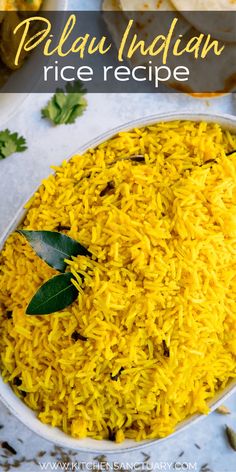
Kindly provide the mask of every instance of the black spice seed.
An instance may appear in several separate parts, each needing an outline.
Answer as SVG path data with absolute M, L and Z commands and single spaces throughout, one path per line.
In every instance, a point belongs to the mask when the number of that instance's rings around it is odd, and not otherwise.
M 201 467 L 200 472 L 214 472 L 209 468 L 208 464 L 205 464 Z
M 164 356 L 168 358 L 170 357 L 170 351 L 167 345 L 165 340 L 163 340 L 162 343 L 163 344 Z
M 18 376 L 14 378 L 13 383 L 14 385 L 18 387 L 22 385 L 22 381 Z
M 199 166 L 202 167 L 204 165 L 212 163 L 216 163 L 218 162 L 214 159 L 210 159 L 206 161 L 201 165 Z
M 71 228 L 68 226 L 64 226 L 60 224 L 59 224 L 56 229 L 56 231 L 60 231 L 58 232 L 65 231 L 69 231 Z
M 20 391 L 20 393 L 24 399 L 27 395 L 27 393 L 25 391 Z
M 233 150 L 231 151 L 227 153 L 226 152 L 226 156 L 228 156 L 232 155 L 236 153 L 236 150 Z
M 107 459 L 105 455 L 100 455 L 95 457 L 94 456 L 93 461 L 96 461 L 100 464 L 106 462 L 106 458 Z
M 202 448 L 197 444 L 195 442 L 194 446 L 198 449 L 200 450 Z
M 3 449 L 5 449 L 12 454 L 15 455 L 18 453 L 16 451 L 8 442 L 4 441 L 1 445 Z
M 46 451 L 42 451 L 44 450 L 40 451 L 39 452 L 37 455 L 37 457 L 41 458 L 42 457 L 46 454 Z
M 107 427 L 108 431 L 108 439 L 111 441 L 115 442 L 116 440 L 116 433 L 115 429 L 112 430 L 109 426 Z
M 3 429 L 5 427 L 2 425 L 0 425 L 0 429 Z
M 129 159 L 132 160 L 134 162 L 145 162 L 145 157 L 142 155 L 137 155 L 139 156 L 134 156 Z
M 183 456 L 184 455 L 184 451 L 181 451 L 178 457 L 179 458 Z
M 108 182 L 107 186 L 101 191 L 100 196 L 101 197 L 103 197 L 108 194 L 112 193 L 115 188 L 115 184 L 114 181 L 109 181 L 111 182 Z
M 74 331 L 71 336 L 71 337 L 76 343 L 79 339 L 80 340 L 84 342 L 85 342 L 89 339 L 88 338 L 81 335 L 76 331 Z
M 125 370 L 122 366 L 118 373 L 114 376 L 111 375 L 113 374 L 110 374 L 110 377 L 112 381 L 118 381 L 120 374 Z
M 8 320 L 12 319 L 13 312 L 11 311 L 7 311 L 6 314 Z
M 143 464 L 146 465 L 151 458 L 150 455 L 147 454 L 143 452 L 141 452 L 142 456 L 143 454 L 144 460 Z

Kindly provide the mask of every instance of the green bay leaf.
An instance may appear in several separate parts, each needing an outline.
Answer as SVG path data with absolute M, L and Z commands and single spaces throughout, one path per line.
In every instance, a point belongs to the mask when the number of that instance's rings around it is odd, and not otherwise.
M 74 256 L 82 255 L 83 256 L 91 256 L 91 253 L 84 247 L 79 243 L 73 239 L 61 233 L 49 231 L 36 231 L 18 230 L 18 232 L 25 237 L 33 249 L 39 257 L 45 261 L 48 265 L 57 270 L 61 272 L 65 272 L 67 265 L 65 262 L 65 259 L 70 259 Z
M 71 281 L 73 277 L 72 273 L 68 272 L 68 273 L 58 275 L 54 277 L 41 286 L 32 299 L 27 308 L 26 313 L 28 315 L 46 315 L 54 313 L 62 310 L 72 304 L 76 300 L 78 296 L 78 292 L 76 288 Z

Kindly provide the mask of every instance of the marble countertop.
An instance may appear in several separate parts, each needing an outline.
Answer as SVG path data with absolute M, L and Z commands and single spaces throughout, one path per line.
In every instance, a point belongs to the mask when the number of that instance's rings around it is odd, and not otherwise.
M 31 94 L 23 104 L 20 111 L 4 126 L 17 131 L 27 138 L 28 149 L 25 153 L 12 156 L 0 162 L 0 237 L 16 212 L 38 186 L 42 178 L 48 175 L 51 165 L 59 164 L 87 142 L 104 132 L 131 120 L 158 113 L 180 111 L 236 114 L 236 102 L 231 94 L 214 100 L 197 100 L 191 97 L 177 94 L 150 94 L 139 95 L 131 94 L 114 95 L 96 94 L 88 96 L 88 111 L 73 125 L 54 128 L 40 118 L 40 110 L 50 96 Z M 231 412 L 227 417 L 213 412 L 186 431 L 155 446 L 145 447 L 142 451 L 119 455 L 100 456 L 88 455 L 60 448 L 40 438 L 30 431 L 11 415 L 1 403 L 0 406 L 0 443 L 8 442 L 15 450 L 16 454 L 0 447 L 0 471 L 36 472 L 44 470 L 110 470 L 113 463 L 113 470 L 145 470 L 215 472 L 234 472 L 236 468 L 236 453 L 228 445 L 224 430 L 225 422 L 236 430 L 236 393 L 226 403 Z M 71 9 L 83 6 L 92 7 L 92 0 L 84 1 L 69 0 Z

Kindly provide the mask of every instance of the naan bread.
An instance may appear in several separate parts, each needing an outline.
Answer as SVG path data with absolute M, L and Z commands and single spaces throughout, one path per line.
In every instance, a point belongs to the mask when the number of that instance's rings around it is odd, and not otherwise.
M 177 10 L 182 11 L 217 11 L 236 11 L 236 0 L 190 0 L 192 1 L 186 0 L 172 0 L 172 2 Z
M 175 9 L 171 1 L 169 0 L 137 0 L 120 0 L 119 4 L 120 3 L 122 10 L 127 11 L 174 11 Z
M 140 39 L 146 40 L 147 45 L 151 43 L 155 37 L 159 34 L 167 35 L 172 21 L 176 15 L 174 14 L 175 10 L 169 4 L 171 3 L 167 0 L 163 1 L 163 5 L 170 6 L 169 11 L 169 19 L 163 24 L 161 16 L 160 17 L 160 27 L 157 23 L 157 15 L 153 15 L 151 10 L 149 15 L 149 9 L 142 12 L 133 10 L 134 6 L 141 8 L 144 3 L 145 2 L 136 0 L 133 2 L 129 2 L 129 10 L 124 11 L 121 7 L 125 5 L 128 1 L 116 0 L 104 0 L 102 7 L 104 12 L 106 12 L 104 16 L 107 26 L 117 47 L 119 47 L 124 33 L 127 27 L 129 19 L 133 19 L 134 23 L 130 35 L 136 33 Z M 179 35 L 184 35 L 191 27 L 182 16 L 177 14 L 179 20 L 173 36 L 173 41 L 177 39 Z M 142 65 L 145 63 L 145 58 L 138 54 L 137 54 L 129 61 L 133 66 Z M 158 1 L 152 1 L 153 2 L 146 1 L 145 5 L 150 5 L 155 3 L 157 9 Z M 119 15 L 109 14 L 109 10 L 111 12 L 120 11 Z M 131 10 L 131 3 L 133 3 L 133 6 Z
M 212 52 L 204 61 L 196 61 L 192 55 L 189 55 L 187 60 L 183 61 L 190 70 L 190 78 L 189 82 L 169 82 L 169 86 L 187 93 L 191 93 L 195 91 L 197 81 L 199 93 L 202 90 L 202 96 L 214 96 L 214 93 L 210 93 L 204 94 L 207 88 L 206 83 L 206 75 L 208 70 L 214 71 L 211 74 L 211 90 L 219 93 L 223 93 L 235 90 L 236 84 L 236 70 L 235 49 L 234 45 L 227 44 L 225 54 L 218 60 Z M 104 15 L 109 30 L 117 47 L 119 47 L 122 36 L 127 26 L 127 19 L 124 14 L 114 15 L 108 13 Z M 119 11 L 120 7 L 118 0 L 104 0 L 104 8 L 110 11 Z M 129 62 L 131 66 L 144 65 L 148 62 L 144 57 L 134 56 Z M 199 36 L 199 31 L 190 29 L 184 36 L 184 43 L 194 36 Z M 179 65 L 178 59 L 172 56 L 168 65 L 173 68 Z M 161 66 L 161 61 L 158 56 L 152 58 L 152 66 Z
M 104 0 L 102 6 L 104 13 L 104 19 L 106 23 L 108 29 L 117 48 L 119 48 L 122 37 L 127 27 L 128 22 L 126 18 L 121 10 L 120 2 L 117 0 Z M 118 11 L 120 12 L 119 16 L 112 13 Z M 112 12 L 110 15 L 109 12 Z
M 102 10 L 105 11 L 121 11 L 121 5 L 119 0 L 103 0 L 102 6 Z
M 172 0 L 173 3 L 177 10 L 181 12 L 188 22 L 199 31 L 205 33 L 210 33 L 214 38 L 228 42 L 236 42 L 236 0 L 190 0 Z M 209 14 L 209 12 L 214 12 L 216 13 Z M 230 12 L 235 12 L 234 14 L 230 14 Z M 219 12 L 227 12 L 224 14 Z
M 185 55 L 181 56 L 181 61 L 184 66 L 188 67 L 190 74 L 188 82 L 173 82 L 169 81 L 169 85 L 178 90 L 189 93 L 192 93 L 196 91 L 204 96 L 213 96 L 217 94 L 222 94 L 227 93 L 236 89 L 236 50 L 235 45 L 226 43 L 225 45 L 225 49 L 220 56 L 216 57 L 213 51 L 210 51 L 206 58 L 196 60 L 192 54 Z M 194 37 L 199 37 L 200 33 L 193 28 L 183 37 L 183 45 L 186 45 L 189 40 Z M 179 65 L 178 57 L 171 55 L 168 65 L 173 69 L 175 67 Z
M 147 37 L 148 37 L 154 34 L 158 28 L 157 19 L 157 14 L 153 15 L 153 12 L 170 12 L 172 15 L 176 10 L 170 0 L 119 0 L 119 3 L 124 14 L 128 18 L 132 18 L 138 23 L 139 29 L 145 32 Z M 181 27 L 178 32 L 179 34 L 183 34 L 190 29 L 190 27 L 183 17 L 179 18 L 179 23 L 181 23 Z M 163 34 L 168 33 L 169 27 L 169 23 L 167 22 L 167 18 L 165 18 L 166 27 L 163 31 Z M 160 16 L 160 20 L 163 28 L 165 25 Z

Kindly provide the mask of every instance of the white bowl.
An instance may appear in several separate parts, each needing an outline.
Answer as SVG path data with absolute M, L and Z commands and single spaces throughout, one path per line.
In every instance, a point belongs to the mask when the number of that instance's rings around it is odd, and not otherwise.
M 26 99 L 30 93 L 8 93 L 4 92 L 4 85 L 0 92 L 0 127 L 7 121 L 19 110 L 23 103 Z M 32 92 L 34 91 L 33 88 L 39 79 L 38 70 L 34 69 L 35 71 L 35 77 L 32 77 L 31 57 L 30 55 L 22 68 L 12 73 L 8 80 L 8 83 L 11 82 L 13 88 L 15 83 L 20 79 L 23 83 L 27 78 L 30 73 L 31 78 L 32 88 Z M 44 0 L 43 11 L 66 11 L 68 6 L 68 0 Z M 39 60 L 42 62 L 42 58 L 38 53 Z M 59 24 L 57 30 L 59 33 Z M 17 90 L 17 84 L 16 87 Z
M 103 453 L 105 454 L 126 452 L 141 449 L 149 445 L 166 441 L 198 421 L 204 418 L 204 415 L 197 414 L 190 417 L 178 425 L 175 432 L 166 438 L 136 442 L 132 440 L 125 440 L 123 443 L 119 444 L 105 440 L 100 441 L 88 438 L 80 440 L 77 440 L 67 435 L 60 430 L 44 424 L 37 419 L 36 414 L 23 403 L 13 392 L 9 385 L 4 383 L 0 377 L 0 399 L 4 403 L 14 416 L 34 432 L 43 438 L 63 447 L 68 447 L 83 452 Z M 201 121 L 214 122 L 218 123 L 223 127 L 236 133 L 236 118 L 229 115 L 221 115 L 177 113 L 172 113 L 168 114 L 151 116 L 131 122 L 112 130 L 93 140 L 83 147 L 76 151 L 76 153 L 84 153 L 88 148 L 94 147 L 110 138 L 114 135 L 121 131 L 143 126 L 149 125 L 160 122 L 169 122 L 177 119 L 182 120 Z M 227 397 L 236 391 L 236 380 L 232 380 L 225 389 L 217 394 L 209 403 L 210 410 L 212 411 L 225 401 Z M 0 251 L 9 234 L 15 230 L 24 218 L 26 213 L 25 209 L 20 210 L 0 240 Z

